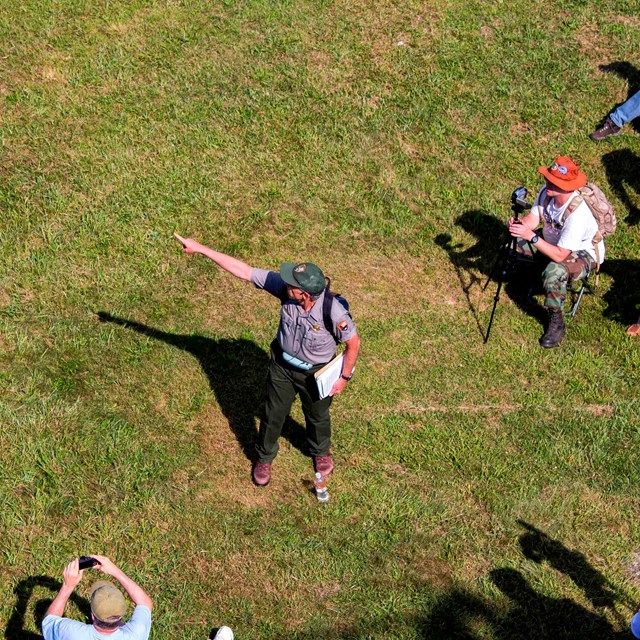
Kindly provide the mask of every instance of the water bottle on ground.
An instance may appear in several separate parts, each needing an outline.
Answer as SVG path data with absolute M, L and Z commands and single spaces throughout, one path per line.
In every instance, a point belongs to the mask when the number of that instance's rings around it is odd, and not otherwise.
M 318 501 L 323 502 L 328 502 L 329 498 L 329 493 L 328 493 L 326 480 L 320 472 L 316 472 L 315 476 L 314 483 L 316 494 Z

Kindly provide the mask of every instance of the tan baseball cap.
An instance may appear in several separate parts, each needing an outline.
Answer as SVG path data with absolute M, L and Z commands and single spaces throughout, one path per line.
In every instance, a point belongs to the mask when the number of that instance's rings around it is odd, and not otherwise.
M 109 582 L 104 580 L 99 580 L 94 583 L 91 589 L 91 609 L 93 614 L 99 621 L 112 623 L 117 621 L 119 618 L 123 618 L 127 610 L 127 604 L 123 595 L 119 589 Z

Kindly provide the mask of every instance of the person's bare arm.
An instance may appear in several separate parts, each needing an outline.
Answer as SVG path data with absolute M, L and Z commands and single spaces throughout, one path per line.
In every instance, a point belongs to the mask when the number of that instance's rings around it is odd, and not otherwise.
M 97 560 L 100 564 L 95 566 L 93 569 L 100 570 L 106 574 L 111 576 L 119 582 L 125 590 L 133 602 L 137 605 L 142 605 L 152 610 L 152 600 L 141 587 L 113 563 L 108 557 L 92 554 L 91 557 Z
M 360 345 L 360 339 L 357 334 L 345 342 L 345 349 L 343 362 L 342 375 L 349 376 L 351 375 L 355 366 L 359 351 Z M 341 377 L 340 377 L 334 384 L 329 394 L 331 396 L 336 395 L 342 392 L 346 386 L 348 381 Z
M 538 250 L 553 261 L 557 263 L 563 262 L 571 254 L 570 250 L 548 243 L 540 235 L 538 240 L 535 245 Z M 527 216 L 520 221 L 510 221 L 509 228 L 509 233 L 514 237 L 529 241 L 536 235 L 535 230 L 536 225 L 532 227 L 530 225 L 530 216 Z
M 253 267 L 244 262 L 226 254 L 216 251 L 190 238 L 184 238 L 174 232 L 174 236 L 183 246 L 183 252 L 189 254 L 197 253 L 203 255 L 211 260 L 223 269 L 241 280 L 250 281 Z
M 83 575 L 83 571 L 79 570 L 79 561 L 77 557 L 67 565 L 63 572 L 63 584 L 59 592 L 48 608 L 45 613 L 45 617 L 49 615 L 53 615 L 61 617 L 64 613 L 64 609 L 68 600 L 81 580 Z

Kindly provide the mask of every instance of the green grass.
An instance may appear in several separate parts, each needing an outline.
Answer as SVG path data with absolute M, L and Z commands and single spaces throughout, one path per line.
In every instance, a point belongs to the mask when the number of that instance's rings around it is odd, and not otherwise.
M 557 7 L 522 2 L 332 2 L 33 1 L 6 0 L 0 8 L 0 442 L 3 463 L 0 469 L 0 628 L 10 640 L 36 637 L 37 623 L 70 557 L 101 552 L 115 559 L 155 599 L 153 638 L 204 638 L 212 627 L 228 623 L 240 638 L 434 638 L 611 638 L 626 627 L 640 592 L 624 571 L 627 559 L 640 544 L 638 347 L 623 331 L 637 317 L 640 238 L 638 231 L 640 137 L 628 126 L 623 136 L 595 145 L 586 136 L 602 116 L 627 97 L 628 77 L 598 67 L 625 60 L 639 74 L 637 2 L 574 0 Z M 328 505 L 319 505 L 310 491 L 312 464 L 300 450 L 301 409 L 295 405 L 268 490 L 251 485 L 248 458 L 261 410 L 268 349 L 277 325 L 278 304 L 203 260 L 180 255 L 174 230 L 264 268 L 297 258 L 317 261 L 350 302 L 364 344 L 355 379 L 333 406 L 335 470 Z M 522 183 L 533 193 L 540 181 L 537 167 L 569 152 L 612 199 L 620 221 L 596 295 L 586 296 L 561 348 L 548 352 L 537 347 L 541 326 L 502 293 L 489 343 L 482 345 L 496 286 L 481 289 L 505 229 L 511 191 Z M 66 613 L 81 617 L 82 601 L 74 601 Z M 78 594 L 86 599 L 90 580 L 84 579 Z

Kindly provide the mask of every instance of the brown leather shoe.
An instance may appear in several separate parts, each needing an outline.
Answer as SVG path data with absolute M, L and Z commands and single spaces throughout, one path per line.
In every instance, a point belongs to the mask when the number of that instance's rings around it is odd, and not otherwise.
M 608 115 L 603 123 L 603 124 L 590 134 L 590 138 L 595 141 L 600 141 L 610 136 L 618 136 L 621 132 L 621 128 L 614 123 Z
M 324 456 L 313 456 L 314 463 L 314 467 L 316 472 L 320 472 L 325 477 L 332 473 L 334 466 L 333 461 L 331 455 Z
M 256 462 L 253 467 L 252 476 L 254 483 L 258 486 L 266 486 L 270 482 L 271 472 L 271 462 L 265 463 L 260 462 Z

